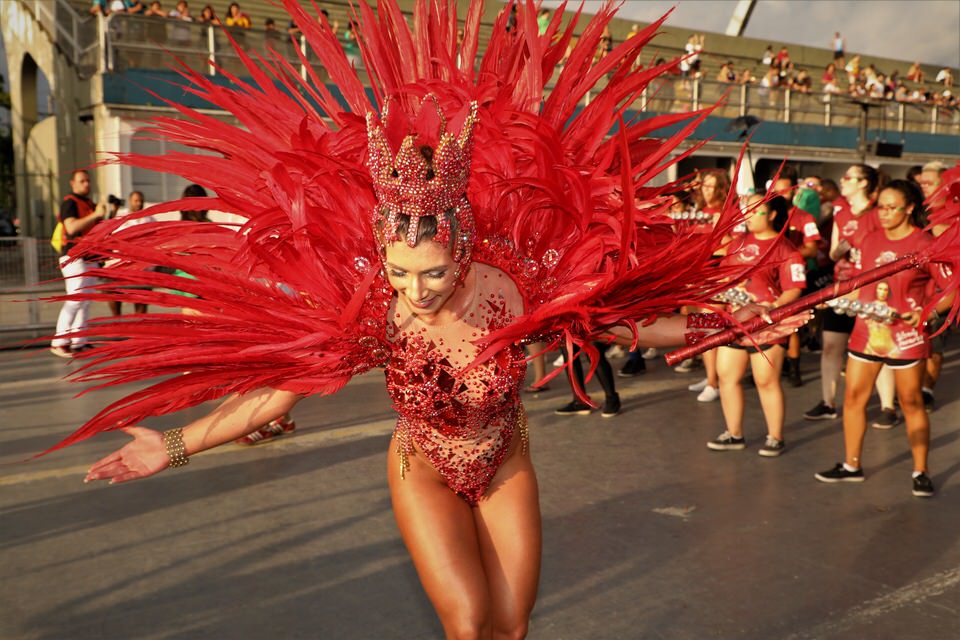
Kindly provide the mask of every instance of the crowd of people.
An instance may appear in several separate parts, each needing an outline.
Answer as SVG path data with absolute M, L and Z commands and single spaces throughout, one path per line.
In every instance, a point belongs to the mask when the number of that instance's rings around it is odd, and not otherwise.
M 819 355 L 822 400 L 802 414 L 807 421 L 843 419 L 846 458 L 834 468 L 815 475 L 822 482 L 862 482 L 860 458 L 867 423 L 866 406 L 875 385 L 882 410 L 870 425 L 877 429 L 890 429 L 905 422 L 914 464 L 912 493 L 923 498 L 934 494 L 927 467 L 930 428 L 927 413 L 935 409 L 935 390 L 951 328 L 939 332 L 952 297 L 944 299 L 923 325 L 920 312 L 947 277 L 937 266 L 926 270 L 911 270 L 861 289 L 819 310 L 816 321 L 788 339 L 753 346 L 729 345 L 702 355 L 703 379 L 689 386 L 701 403 L 720 400 L 727 428 L 706 446 L 715 452 L 746 449 L 742 420 L 745 400 L 742 384 L 749 364 L 748 382 L 756 387 L 768 431 L 758 453 L 773 458 L 785 451 L 784 420 L 787 412 L 782 380 L 795 387 L 802 386 L 801 347 Z M 933 200 L 947 166 L 936 162 L 911 168 L 903 179 L 894 179 L 865 164 L 852 165 L 837 183 L 812 174 L 800 179 L 794 169 L 787 167 L 767 185 L 772 198 L 751 195 L 739 199 L 747 220 L 729 234 L 726 250 L 717 256 L 718 264 L 750 263 L 768 255 L 777 256 L 773 266 L 760 271 L 716 299 L 732 311 L 754 303 L 774 309 L 814 291 L 923 248 L 946 230 L 942 225 L 928 228 L 927 215 L 946 205 L 944 199 Z M 712 232 L 731 185 L 726 171 L 710 170 L 697 173 L 682 190 L 670 195 L 668 213 L 676 223 L 697 232 Z M 603 359 L 597 374 L 605 393 L 604 416 L 617 414 L 619 405 L 607 362 Z M 644 372 L 633 352 L 618 374 L 627 378 Z M 556 414 L 590 414 L 589 406 L 577 400 L 556 410 Z M 679 373 L 689 373 L 698 367 L 691 359 L 674 368 Z M 842 407 L 839 401 L 841 376 L 846 376 Z

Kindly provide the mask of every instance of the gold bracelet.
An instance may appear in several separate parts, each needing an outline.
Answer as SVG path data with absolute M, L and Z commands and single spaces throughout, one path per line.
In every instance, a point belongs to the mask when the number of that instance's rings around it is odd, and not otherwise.
M 181 427 L 163 432 L 162 436 L 165 449 L 169 459 L 169 466 L 173 468 L 184 466 L 189 463 L 189 458 L 187 455 L 185 445 L 183 441 Z

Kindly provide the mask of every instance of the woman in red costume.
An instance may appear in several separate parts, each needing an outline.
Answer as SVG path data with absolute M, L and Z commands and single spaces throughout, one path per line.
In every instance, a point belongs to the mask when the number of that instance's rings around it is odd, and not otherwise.
M 285 414 L 305 395 L 334 393 L 357 374 L 385 365 L 387 387 L 399 417 L 387 458 L 390 490 L 399 529 L 448 637 L 524 637 L 537 592 L 541 542 L 538 494 L 519 392 L 526 372 L 522 343 L 539 339 L 596 358 L 592 340 L 620 324 L 643 346 L 661 347 L 699 339 L 725 324 L 716 314 L 666 317 L 678 306 L 703 304 L 744 274 L 743 267 L 711 267 L 711 257 L 737 219 L 735 208 L 721 214 L 715 232 L 697 236 L 667 231 L 665 189 L 646 186 L 705 112 L 665 142 L 644 137 L 677 118 L 620 121 L 619 134 L 608 136 L 625 109 L 664 68 L 632 71 L 641 48 L 661 26 L 659 21 L 593 65 L 593 54 L 613 11 L 606 7 L 586 26 L 548 96 L 543 91 L 573 36 L 576 20 L 560 30 L 560 12 L 541 35 L 531 3 L 517 12 L 517 28 L 506 34 L 507 10 L 500 17 L 477 72 L 475 62 L 482 3 L 472 3 L 460 46 L 453 37 L 457 22 L 446 5 L 418 2 L 412 32 L 394 2 L 381 2 L 378 16 L 361 3 L 358 42 L 372 86 L 371 100 L 326 24 L 312 20 L 294 0 L 284 2 L 339 90 L 337 98 L 320 82 L 304 82 L 280 55 L 264 66 L 245 60 L 255 83 L 224 87 L 186 70 L 191 91 L 234 115 L 241 128 L 171 103 L 184 117 L 156 119 L 153 133 L 216 155 L 120 156 L 118 160 L 199 180 L 218 195 L 157 205 L 143 214 L 182 209 L 216 209 L 246 217 L 241 229 L 184 221 L 148 223 L 120 230 L 110 225 L 75 250 L 79 256 L 112 253 L 119 261 L 101 273 L 110 280 L 88 299 L 124 299 L 169 307 L 168 287 L 195 295 L 176 300 L 199 314 L 146 316 L 141 322 L 99 325 L 88 334 L 126 338 L 103 344 L 78 377 L 113 384 L 161 377 L 160 381 L 108 407 L 57 446 L 64 446 L 106 430 L 123 428 L 134 440 L 93 465 L 85 480 L 131 481 L 186 464 L 191 455 L 236 439 Z M 162 434 L 135 425 L 143 419 L 223 397 L 228 398 L 208 416 Z M 196 281 L 142 270 L 143 263 L 180 268 Z M 610 80 L 583 110 L 578 105 L 597 79 L 609 75 Z M 110 288 L 129 283 L 154 285 L 152 291 Z
M 892 370 L 901 409 L 904 414 L 913 463 L 912 495 L 920 497 L 934 496 L 934 487 L 928 472 L 930 427 L 922 396 L 922 386 L 925 370 L 924 361 L 930 354 L 929 333 L 922 322 L 924 307 L 931 302 L 928 286 L 932 279 L 946 291 L 949 276 L 942 266 L 931 264 L 927 269 L 909 269 L 875 285 L 856 290 L 854 294 L 863 307 L 856 320 L 849 344 L 850 355 L 847 362 L 843 422 L 845 460 L 833 468 L 816 474 L 818 480 L 829 483 L 864 481 L 861 459 L 866 427 L 866 407 L 873 386 L 884 364 Z M 919 253 L 934 242 L 933 236 L 922 230 L 918 224 L 923 212 L 923 196 L 918 187 L 904 180 L 894 180 L 880 191 L 877 208 L 879 229 L 867 234 L 859 244 L 862 248 L 853 267 L 856 272 L 887 264 L 904 255 Z M 937 301 L 931 316 L 933 320 L 950 309 L 955 293 Z M 885 323 L 887 340 L 879 340 L 870 324 L 878 320 Z

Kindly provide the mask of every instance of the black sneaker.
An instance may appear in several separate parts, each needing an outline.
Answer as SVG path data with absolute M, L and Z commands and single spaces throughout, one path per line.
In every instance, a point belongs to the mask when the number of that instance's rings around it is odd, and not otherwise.
M 620 412 L 621 406 L 621 402 L 618 394 L 614 394 L 607 397 L 604 403 L 601 414 L 602 417 L 611 417 L 615 416 Z
M 785 442 L 768 435 L 764 444 L 758 451 L 758 454 L 765 457 L 777 457 L 782 454 L 785 448 Z
M 889 430 L 899 424 L 900 419 L 895 409 L 881 409 L 881 415 L 870 425 L 874 428 L 884 430 Z
M 578 400 L 574 400 L 568 404 L 554 411 L 555 414 L 560 415 L 587 415 L 591 413 L 592 409 L 590 406 Z
M 646 372 L 646 366 L 644 360 L 641 358 L 628 358 L 627 362 L 624 365 L 616 374 L 620 377 L 633 377 L 642 374 Z
M 746 446 L 744 437 L 735 437 L 728 431 L 724 431 L 714 440 L 707 443 L 708 448 L 715 451 L 743 450 Z
M 923 401 L 926 412 L 931 412 L 935 407 L 935 400 L 933 392 L 931 390 L 924 389 L 922 392 Z
M 913 484 L 912 495 L 918 497 L 932 497 L 934 494 L 934 487 L 932 482 L 925 472 L 913 478 Z
M 804 419 L 812 421 L 827 420 L 834 420 L 838 418 L 838 413 L 836 408 L 832 407 L 821 400 L 816 406 L 803 414 Z
M 815 474 L 815 478 L 822 482 L 829 483 L 852 482 L 863 482 L 864 478 L 863 469 L 858 469 L 855 471 L 848 471 L 842 463 L 837 463 L 835 467 L 829 470 L 821 472 Z

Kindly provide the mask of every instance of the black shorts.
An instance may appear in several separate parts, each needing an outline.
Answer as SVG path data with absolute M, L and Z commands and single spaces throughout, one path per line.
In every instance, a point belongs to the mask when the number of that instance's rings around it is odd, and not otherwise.
M 767 351 L 772 348 L 778 346 L 783 347 L 786 345 L 778 343 L 762 344 L 758 348 L 753 344 L 747 344 L 743 345 L 736 343 L 732 343 L 724 346 L 735 349 L 747 351 L 748 353 L 753 354 Z
M 927 327 L 928 339 L 931 345 L 931 349 L 932 353 L 937 353 L 942 354 L 946 351 L 948 339 L 951 329 L 949 327 L 937 336 L 932 336 L 946 323 L 946 317 L 942 317 L 936 322 L 928 323 Z
M 905 369 L 910 368 L 921 362 L 921 359 L 914 359 L 910 360 L 889 358 L 852 351 L 849 351 L 849 356 L 854 359 L 865 362 L 876 363 L 880 363 L 885 365 L 892 369 Z
M 827 331 L 848 334 L 852 333 L 856 320 L 856 316 L 848 316 L 844 314 L 839 314 L 828 308 L 825 312 L 823 324 L 823 331 Z

